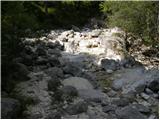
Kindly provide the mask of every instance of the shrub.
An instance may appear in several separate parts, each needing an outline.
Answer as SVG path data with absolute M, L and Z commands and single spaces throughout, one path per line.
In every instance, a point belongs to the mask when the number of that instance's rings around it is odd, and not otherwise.
M 130 32 L 137 36 L 141 37 L 143 39 L 144 43 L 151 43 L 154 47 L 158 42 L 158 11 L 159 7 L 158 5 L 158 1 L 105 1 L 107 2 L 102 2 L 100 5 L 101 11 L 108 15 L 107 16 L 106 21 L 107 19 L 107 25 L 111 27 L 115 27 L 116 26 L 121 28 L 127 32 Z

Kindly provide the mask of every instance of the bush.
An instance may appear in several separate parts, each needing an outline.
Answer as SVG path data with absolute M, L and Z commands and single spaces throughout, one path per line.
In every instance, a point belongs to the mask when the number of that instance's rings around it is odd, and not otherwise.
M 13 64 L 12 59 L 18 56 L 19 56 L 20 52 L 18 51 L 22 51 L 23 47 L 24 46 L 20 45 L 21 40 L 20 38 L 25 35 L 24 32 L 25 29 L 30 28 L 30 29 L 35 28 L 37 27 L 36 18 L 34 15 L 30 14 L 27 13 L 25 8 L 24 6 L 24 2 L 20 1 L 21 2 L 9 2 L 3 1 L 1 5 L 2 5 L 2 17 L 1 21 L 2 27 L 2 43 L 1 41 L 2 50 L 1 55 L 2 53 L 2 90 L 5 90 L 10 91 L 14 86 L 16 82 L 14 75 L 16 67 L 14 63 Z
M 151 43 L 154 47 L 158 42 L 158 12 L 159 6 L 158 1 L 130 1 L 126 2 L 122 1 L 105 1 L 107 2 L 102 2 L 100 5 L 101 11 L 108 15 L 107 16 L 106 21 L 107 19 L 107 25 L 110 27 L 114 27 L 116 26 L 121 28 L 127 32 L 130 32 L 137 36 L 142 38 L 145 43 Z

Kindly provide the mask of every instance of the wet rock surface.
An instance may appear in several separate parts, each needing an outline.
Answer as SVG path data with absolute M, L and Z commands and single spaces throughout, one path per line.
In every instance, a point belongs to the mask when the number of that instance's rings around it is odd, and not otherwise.
M 22 52 L 21 57 L 14 60 L 20 70 L 24 80 L 19 82 L 15 87 L 11 94 L 17 100 L 10 98 L 5 98 L 10 95 L 4 93 L 2 96 L 2 118 L 16 118 L 20 116 L 24 118 L 38 118 L 58 119 L 63 118 L 70 119 L 68 118 L 83 119 L 115 119 L 119 118 L 126 119 L 131 119 L 158 118 L 159 84 L 158 68 L 152 68 L 141 65 L 137 62 L 137 57 L 136 59 L 129 54 L 126 49 L 124 32 L 117 28 L 107 29 L 81 30 L 75 26 L 73 26 L 73 30 L 53 30 L 44 37 L 36 39 L 25 38 L 24 44 L 26 49 Z M 23 103 L 23 111 L 19 112 L 21 103 Z M 116 36 L 117 32 L 121 37 Z

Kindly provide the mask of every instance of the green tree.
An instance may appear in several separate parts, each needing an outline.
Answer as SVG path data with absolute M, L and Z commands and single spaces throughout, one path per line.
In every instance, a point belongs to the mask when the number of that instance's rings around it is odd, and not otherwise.
M 112 27 L 116 26 L 121 28 L 127 32 L 130 32 L 137 36 L 141 37 L 144 41 L 146 43 L 152 43 L 153 46 L 157 44 L 158 42 L 158 10 L 159 6 L 158 1 L 105 1 L 107 2 L 102 2 L 100 5 L 100 7 L 103 12 L 107 14 L 107 18 L 106 18 L 108 27 L 109 26 Z

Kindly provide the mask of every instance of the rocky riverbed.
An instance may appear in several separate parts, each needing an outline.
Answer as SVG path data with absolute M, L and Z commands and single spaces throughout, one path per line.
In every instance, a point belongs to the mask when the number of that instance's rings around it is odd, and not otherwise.
M 21 81 L 17 83 L 12 92 L 8 94 L 2 91 L 2 118 L 45 118 L 52 119 L 57 118 L 94 119 L 98 118 L 101 119 L 113 119 L 118 118 L 131 119 L 142 119 L 146 118 L 150 119 L 154 119 L 158 118 L 159 92 L 159 73 L 158 66 L 151 67 L 153 66 L 151 64 L 145 65 L 138 58 L 132 56 L 126 49 L 126 37 L 124 32 L 118 28 L 106 29 L 94 29 L 94 30 L 86 28 L 81 30 L 77 28 L 73 28 L 72 30 L 54 30 L 44 34 L 42 37 L 36 38 L 24 38 L 23 45 L 25 46 L 23 51 L 21 51 L 21 57 L 17 58 L 13 60 L 20 70 L 19 76 L 23 76 Z

